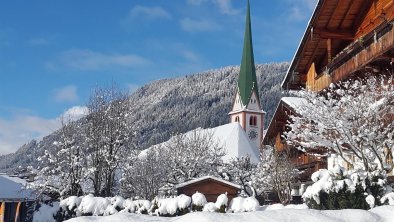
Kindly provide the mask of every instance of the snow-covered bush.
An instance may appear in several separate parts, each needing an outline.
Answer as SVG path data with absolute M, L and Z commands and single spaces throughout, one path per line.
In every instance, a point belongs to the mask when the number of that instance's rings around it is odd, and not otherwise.
M 250 212 L 258 210 L 259 206 L 260 206 L 258 200 L 254 197 L 245 197 L 247 198 L 241 197 L 236 197 L 235 199 L 234 197 L 230 203 L 229 208 L 230 213 L 231 212 L 237 213 L 242 212 Z
M 212 202 L 209 202 L 205 204 L 202 211 L 207 212 L 217 212 L 219 210 L 216 205 L 216 204 Z
M 136 212 L 140 214 L 148 214 L 148 211 L 151 207 L 151 202 L 148 200 L 135 200 L 134 203 L 136 207 Z
M 186 195 L 182 194 L 177 197 L 178 208 L 179 210 L 179 215 L 182 215 L 187 213 L 191 210 L 189 210 L 191 203 L 191 197 L 190 197 Z
M 259 207 L 260 206 L 258 200 L 254 197 L 248 197 L 246 198 L 245 198 L 243 202 L 244 210 L 248 212 L 251 212 L 256 211 Z
M 219 195 L 215 204 L 216 207 L 218 212 L 224 213 L 226 212 L 227 204 L 228 206 L 228 201 L 227 192 L 224 194 Z
M 75 196 L 71 196 L 67 198 L 60 201 L 59 207 L 60 207 L 59 211 L 57 214 L 58 217 L 62 217 L 63 220 L 69 219 L 75 217 L 76 215 L 76 210 L 80 204 L 83 198 Z
M 380 203 L 384 203 L 390 205 L 394 205 L 394 192 L 389 192 L 391 193 L 388 193 L 382 197 L 380 201 L 382 202 Z
M 207 202 L 206 198 L 203 193 L 196 192 L 196 193 L 192 195 L 192 210 L 195 211 L 202 211 L 204 206 Z
M 95 197 L 91 194 L 90 194 L 83 197 L 80 204 L 77 209 L 77 216 L 81 215 L 86 216 L 92 216 L 90 215 L 96 216 L 103 216 L 111 202 L 107 199 L 102 197 Z
M 307 188 L 305 192 L 302 196 L 308 207 L 315 209 L 369 209 L 384 204 L 385 199 L 381 202 L 381 197 L 383 197 L 385 193 L 391 192 L 391 188 L 386 185 L 386 176 L 384 171 L 367 172 L 362 170 L 351 170 L 347 171 L 341 167 L 337 166 L 332 170 L 322 169 L 312 174 L 311 178 L 314 184 Z
M 136 210 L 136 205 L 133 200 L 129 199 L 125 199 L 123 203 L 123 212 L 125 212 L 134 213 Z
M 115 196 L 110 199 L 111 205 L 118 211 L 120 211 L 124 209 L 124 203 L 125 199 L 123 197 L 119 196 Z
M 157 215 L 167 217 L 176 216 L 178 211 L 178 207 L 177 198 L 163 198 L 165 199 L 160 199 L 158 202 L 158 208 L 156 211 Z
M 52 203 L 52 207 L 51 205 L 41 204 L 40 209 L 39 207 L 38 211 L 35 211 L 33 215 L 33 222 L 56 222 L 55 218 L 57 213 L 59 210 L 59 202 L 56 202 Z
M 245 211 L 243 204 L 245 198 L 241 197 L 236 197 L 232 199 L 229 206 L 229 211 L 236 213 L 243 212 Z

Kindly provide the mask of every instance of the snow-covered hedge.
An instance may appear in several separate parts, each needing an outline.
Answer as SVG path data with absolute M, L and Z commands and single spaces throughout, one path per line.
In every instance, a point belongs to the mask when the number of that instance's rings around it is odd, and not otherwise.
M 312 174 L 311 178 L 314 184 L 309 187 L 302 196 L 305 202 L 310 208 L 319 209 L 368 209 L 385 204 L 389 204 L 393 196 L 391 187 L 386 185 L 386 176 L 384 172 L 380 171 L 368 172 L 361 170 L 352 170 L 346 171 L 343 167 L 337 166 L 332 170 L 322 169 Z
M 176 197 L 166 198 L 155 198 L 153 201 L 125 199 L 119 196 L 106 198 L 102 197 L 95 197 L 91 194 L 79 197 L 75 196 L 71 196 L 60 201 L 60 203 L 55 203 L 51 206 L 43 205 L 34 215 L 37 221 L 61 221 L 72 218 L 82 216 L 106 216 L 115 214 L 121 212 L 144 214 L 169 217 L 183 215 L 193 211 L 219 212 L 223 213 L 230 212 L 237 212 L 254 211 L 259 208 L 259 202 L 253 197 L 244 198 L 240 197 L 234 198 L 228 207 L 228 200 L 227 193 L 219 195 L 216 202 L 207 202 L 204 194 L 197 192 L 190 197 L 183 194 Z

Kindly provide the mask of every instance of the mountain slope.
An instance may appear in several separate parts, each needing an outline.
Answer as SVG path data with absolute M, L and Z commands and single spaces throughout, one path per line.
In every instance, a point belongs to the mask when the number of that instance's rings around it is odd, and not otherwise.
M 158 80 L 148 84 L 139 89 L 130 96 L 131 112 L 130 121 L 137 129 L 136 143 L 139 149 L 143 149 L 155 144 L 169 139 L 172 134 L 178 132 L 182 133 L 200 127 L 206 128 L 215 127 L 229 122 L 228 112 L 230 112 L 236 89 L 239 67 L 232 66 L 223 68 L 185 76 L 173 79 Z M 288 67 L 288 63 L 279 63 L 265 64 L 256 66 L 259 90 L 262 102 L 263 108 L 267 113 L 265 120 L 266 127 L 274 112 L 278 102 L 282 96 L 280 84 Z M 44 149 L 50 149 L 57 136 L 57 131 L 43 138 L 40 142 L 33 141 L 21 147 L 16 153 L 0 156 L 0 171 L 11 171 L 19 166 L 36 165 L 37 157 L 41 155 Z

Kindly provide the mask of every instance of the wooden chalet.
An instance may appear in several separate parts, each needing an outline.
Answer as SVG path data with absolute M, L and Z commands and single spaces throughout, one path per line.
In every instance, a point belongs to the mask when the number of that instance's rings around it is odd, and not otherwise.
M 199 178 L 185 182 L 180 184 L 175 187 L 178 195 L 183 194 L 190 196 L 197 192 L 204 194 L 208 202 L 216 202 L 217 198 L 220 194 L 227 193 L 229 203 L 234 197 L 236 197 L 241 190 L 241 186 L 219 178 L 211 176 L 205 176 L 200 178 Z
M 283 134 L 286 130 L 286 125 L 290 120 L 291 115 L 297 116 L 297 106 L 302 105 L 303 99 L 294 97 L 283 97 L 277 107 L 275 113 L 267 130 L 263 140 L 263 144 L 269 145 L 273 145 L 278 152 L 282 152 L 287 151 L 292 161 L 296 166 L 301 173 L 299 177 L 300 182 L 305 182 L 310 180 L 311 174 L 319 169 L 327 168 L 327 157 L 320 157 L 309 155 L 294 148 L 286 143 L 283 138 Z
M 296 90 L 302 87 L 315 91 L 320 91 L 328 86 L 330 83 L 344 80 L 356 75 L 362 75 L 369 71 L 369 73 L 381 73 L 387 70 L 392 71 L 394 54 L 394 31 L 393 27 L 394 19 L 394 0 L 319 0 L 285 78 L 282 84 L 283 89 Z
M 355 77 L 366 77 L 364 75 L 393 73 L 394 63 L 394 0 L 319 0 L 286 75 L 281 87 L 287 90 L 297 90 L 304 88 L 318 92 L 326 88 L 332 83 Z M 289 115 L 296 113 L 291 101 L 282 99 L 275 113 L 263 140 L 264 145 L 274 143 L 278 151 L 289 147 L 282 139 L 283 132 L 286 131 L 286 124 L 289 119 Z M 304 179 L 318 169 L 327 167 L 327 160 L 309 156 L 296 152 L 294 161 L 299 169 L 304 171 Z

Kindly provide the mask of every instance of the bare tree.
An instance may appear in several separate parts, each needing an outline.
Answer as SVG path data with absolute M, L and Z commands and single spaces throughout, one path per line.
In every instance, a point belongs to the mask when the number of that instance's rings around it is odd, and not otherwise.
M 235 183 L 241 185 L 245 194 L 249 196 L 253 196 L 255 189 L 252 185 L 251 182 L 253 176 L 256 172 L 256 170 L 257 164 L 253 164 L 250 160 L 250 156 L 243 156 L 245 157 L 237 158 L 233 159 L 227 163 L 225 163 L 223 168 L 221 171 L 221 175 L 224 179 Z
M 205 175 L 213 175 L 218 173 L 218 167 L 222 165 L 222 158 L 225 154 L 223 147 L 219 145 L 213 136 L 213 132 L 198 130 L 194 130 L 186 134 L 179 134 L 174 136 L 166 143 L 159 148 L 164 162 L 169 170 L 166 182 L 173 185 Z
M 278 152 L 273 146 L 268 145 L 264 147 L 261 156 L 261 160 L 257 167 L 256 172 L 253 176 L 252 180 L 253 184 L 260 192 L 265 191 L 272 191 L 276 193 L 281 203 L 286 204 L 291 200 L 291 187 L 293 183 L 294 183 L 298 176 L 298 171 L 295 167 L 290 158 L 289 152 L 286 150 Z
M 113 194 L 116 182 L 115 175 L 126 156 L 128 150 L 134 148 L 130 144 L 132 133 L 131 125 L 128 120 L 129 112 L 129 106 L 126 93 L 125 94 L 113 86 L 108 89 L 98 89 L 93 93 L 87 106 L 89 113 L 86 118 L 87 122 L 86 131 L 86 144 L 88 156 L 87 158 L 86 173 L 93 186 L 94 194 L 102 196 L 110 196 Z
M 121 191 L 123 196 L 130 197 L 137 197 L 146 199 L 150 200 L 157 196 L 159 190 L 165 183 L 167 173 L 167 169 L 163 167 L 163 163 L 160 154 L 151 150 L 149 150 L 141 156 L 130 154 L 128 164 L 125 165 L 121 181 Z
M 61 127 L 58 131 L 58 139 L 53 143 L 53 147 L 44 151 L 44 155 L 39 158 L 39 169 L 35 186 L 40 188 L 41 191 L 45 193 L 50 193 L 57 194 L 61 196 L 82 195 L 83 193 L 81 185 L 83 165 L 84 163 L 84 155 L 82 148 L 78 142 L 80 139 L 81 131 L 79 122 L 74 122 L 68 117 L 60 117 Z

